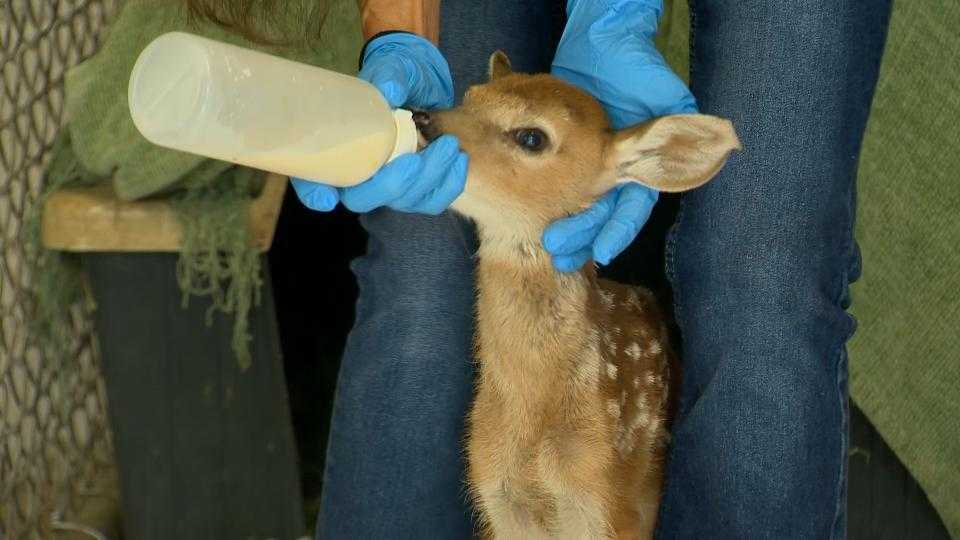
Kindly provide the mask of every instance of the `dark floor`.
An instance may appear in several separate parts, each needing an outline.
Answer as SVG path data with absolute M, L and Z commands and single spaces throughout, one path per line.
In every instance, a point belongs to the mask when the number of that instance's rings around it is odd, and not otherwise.
M 353 215 L 341 210 L 327 215 L 306 211 L 289 189 L 271 253 L 270 262 L 294 424 L 301 458 L 304 496 L 307 501 L 308 519 L 314 515 L 322 483 L 322 467 L 329 413 L 338 366 L 346 334 L 352 324 L 356 285 L 347 265 L 350 259 L 362 254 L 366 236 Z M 848 533 L 851 540 L 950 540 L 945 529 L 923 492 L 859 410 L 851 406 L 851 448 L 848 502 Z M 676 199 L 665 196 L 642 237 L 606 273 L 619 280 L 643 284 L 655 290 L 662 299 L 669 299 L 669 289 L 657 262 L 663 250 L 663 238 L 671 222 L 676 205 Z

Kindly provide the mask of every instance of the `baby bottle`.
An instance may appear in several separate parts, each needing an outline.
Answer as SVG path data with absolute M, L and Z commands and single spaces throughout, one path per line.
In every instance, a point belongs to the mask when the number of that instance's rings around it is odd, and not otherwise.
M 290 176 L 317 180 L 335 186 L 353 186 L 370 177 L 384 164 L 402 153 L 417 151 L 417 131 L 408 110 L 393 111 L 375 87 L 361 79 L 182 32 L 170 32 L 155 39 L 141 53 L 133 69 L 128 89 L 129 107 L 134 124 L 144 137 L 157 145 Z

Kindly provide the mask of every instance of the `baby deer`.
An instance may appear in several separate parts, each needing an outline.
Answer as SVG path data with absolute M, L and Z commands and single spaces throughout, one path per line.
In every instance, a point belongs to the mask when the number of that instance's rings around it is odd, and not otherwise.
M 637 181 L 661 191 L 684 191 L 704 184 L 720 170 L 729 154 L 741 146 L 730 122 L 703 114 L 662 117 L 621 131 L 612 131 L 601 105 L 588 94 L 549 75 L 514 74 L 504 53 L 496 52 L 490 59 L 489 83 L 470 88 L 460 108 L 415 116 L 423 138 L 431 140 L 445 133 L 455 134 L 471 158 L 465 191 L 452 207 L 476 222 L 480 236 L 476 350 L 479 371 L 475 401 L 470 412 L 467 444 L 469 488 L 487 535 L 497 538 L 649 538 L 653 534 L 663 482 L 663 464 L 667 441 L 672 358 L 666 328 L 650 292 L 599 279 L 592 264 L 571 275 L 555 271 L 539 240 L 545 227 L 554 220 L 582 210 L 619 182 Z

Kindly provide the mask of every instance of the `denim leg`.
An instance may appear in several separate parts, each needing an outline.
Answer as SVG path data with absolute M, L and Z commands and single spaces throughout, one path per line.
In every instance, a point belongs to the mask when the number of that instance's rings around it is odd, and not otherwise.
M 514 71 L 530 73 L 548 72 L 565 22 L 565 2 L 561 0 L 483 0 L 442 0 L 441 5 L 441 25 L 440 46 L 454 73 L 454 83 L 458 101 L 469 86 L 486 81 L 489 56 L 496 50 L 502 50 L 509 56 Z
M 435 217 L 406 214 L 384 209 L 360 217 L 369 235 L 367 254 L 352 265 L 360 288 L 355 324 L 348 338 L 338 382 L 331 424 L 317 537 L 325 539 L 461 539 L 471 537 L 473 526 L 465 494 L 462 442 L 465 415 L 472 396 L 472 340 L 474 297 L 473 228 L 450 213 Z M 533 71 L 548 70 L 556 29 L 545 23 L 556 11 L 552 0 L 530 2 L 447 0 L 442 3 L 441 48 L 449 61 L 459 95 L 470 84 L 484 81 L 488 55 L 497 48 L 506 48 L 518 68 Z
M 675 290 L 676 314 L 683 338 L 683 380 L 659 528 L 662 538 L 844 538 L 847 440 L 847 381 L 845 343 L 856 325 L 845 309 L 848 282 L 858 275 L 859 256 L 853 238 L 855 173 L 862 137 L 878 73 L 890 8 L 888 0 L 694 0 L 691 7 L 692 35 L 691 87 L 703 112 L 732 118 L 745 147 L 714 181 L 686 196 L 668 243 L 667 268 Z
M 360 287 L 355 326 L 349 335 L 340 371 L 328 445 L 318 536 L 325 539 L 356 538 L 431 538 L 442 530 L 454 538 L 467 538 L 472 530 L 462 486 L 462 463 L 460 447 L 464 416 L 471 395 L 472 369 L 470 357 L 473 304 L 473 266 L 466 225 L 450 214 L 432 217 L 381 210 L 360 217 L 369 234 L 367 254 L 352 265 Z

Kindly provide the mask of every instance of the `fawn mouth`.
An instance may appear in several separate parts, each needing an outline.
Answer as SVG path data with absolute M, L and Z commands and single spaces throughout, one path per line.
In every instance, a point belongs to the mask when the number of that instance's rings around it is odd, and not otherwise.
M 428 112 L 422 111 L 413 111 L 413 120 L 416 126 L 418 134 L 418 151 L 427 146 L 430 142 L 438 137 L 440 133 L 437 127 L 435 119 Z

